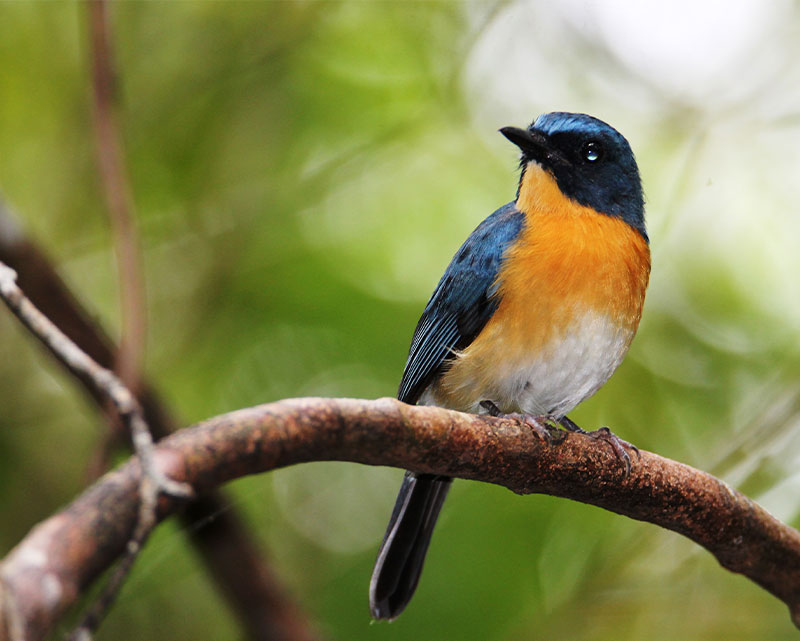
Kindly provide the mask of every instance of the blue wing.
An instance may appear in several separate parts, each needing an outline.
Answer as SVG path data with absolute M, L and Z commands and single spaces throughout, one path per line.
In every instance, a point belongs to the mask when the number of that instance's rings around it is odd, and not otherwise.
M 499 304 L 496 289 L 496 281 L 505 252 L 518 235 L 524 223 L 524 214 L 518 211 L 512 202 L 496 211 L 482 222 L 467 239 L 453 258 L 432 295 L 416 327 L 398 394 L 399 401 L 415 404 L 425 389 L 453 356 L 453 351 L 466 348 L 481 331 Z

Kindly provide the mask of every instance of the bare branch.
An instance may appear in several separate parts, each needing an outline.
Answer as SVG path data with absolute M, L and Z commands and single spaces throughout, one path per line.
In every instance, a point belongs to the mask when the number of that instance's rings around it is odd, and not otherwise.
M 164 492 L 180 498 L 190 498 L 193 493 L 191 487 L 171 480 L 156 467 L 153 458 L 153 440 L 137 401 L 126 386 L 110 371 L 100 366 L 62 332 L 26 298 L 16 283 L 16 272 L 0 261 L 0 296 L 9 308 L 28 329 L 61 361 L 77 376 L 89 382 L 114 405 L 132 437 L 133 446 L 144 473 L 139 485 L 139 499 L 137 524 L 127 548 L 127 553 L 97 600 L 79 626 L 72 639 L 87 639 L 113 603 L 143 544 L 156 523 L 156 505 L 159 492 Z M 15 626 L 13 622 L 19 607 L 12 591 L 6 594 L 6 610 L 12 614 L 12 633 Z
M 514 420 L 468 415 L 433 407 L 410 407 L 390 398 L 373 401 L 346 399 L 294 399 L 225 414 L 173 435 L 156 445 L 155 459 L 162 473 L 188 483 L 200 494 L 237 477 L 303 462 L 333 460 L 391 466 L 500 484 L 519 494 L 540 493 L 581 501 L 679 532 L 709 550 L 725 568 L 748 577 L 787 604 L 797 625 L 800 619 L 800 534 L 718 479 L 685 465 L 642 450 L 628 479 L 610 448 L 586 435 L 569 433 L 559 444 L 546 444 Z M 15 592 L 30 640 L 41 639 L 65 610 L 123 550 L 136 521 L 138 463 L 134 459 L 103 478 L 60 513 L 37 526 L 4 560 L 2 569 L 8 586 Z M 160 497 L 159 518 L 174 512 L 181 504 L 172 497 Z
M 115 370 L 127 387 L 137 394 L 146 334 L 146 299 L 144 293 L 144 282 L 133 208 L 133 197 L 123 152 L 123 144 L 118 125 L 116 104 L 117 86 L 108 13 L 108 3 L 104 0 L 88 0 L 88 7 L 92 70 L 93 121 L 100 174 L 110 218 L 119 273 L 122 323 L 120 346 Z
M 102 367 L 84 352 L 27 299 L 16 283 L 16 272 L 0 261 L 0 296 L 14 314 L 42 343 L 80 379 L 89 381 L 99 393 L 106 396 L 114 405 L 131 433 L 135 452 L 141 459 L 145 474 L 155 482 L 157 489 L 184 498 L 191 495 L 191 489 L 164 476 L 154 464 L 152 455 L 153 441 L 136 400 L 126 386 L 109 370 Z
M 299 611 L 263 558 L 264 554 L 226 497 L 218 492 L 209 492 L 188 505 L 179 516 L 187 526 L 186 531 L 219 588 L 220 593 L 237 613 L 249 639 L 261 641 L 283 639 L 294 641 L 313 641 L 322 637 L 310 627 L 306 614 Z M 0 198 L 0 259 L 17 271 L 19 284 L 33 303 L 82 349 L 101 365 L 109 369 L 114 366 L 116 348 L 90 313 L 84 309 L 60 277 L 47 257 L 25 234 Z M 147 381 L 142 379 L 138 396 L 146 420 L 155 439 L 162 438 L 177 429 L 177 422 L 169 413 Z M 110 416 L 115 416 L 114 411 L 108 412 L 106 396 L 87 379 L 78 378 L 100 409 Z M 206 522 L 202 527 L 195 527 L 198 522 Z M 59 365 L 66 367 L 62 361 L 55 359 Z M 209 515 L 214 515 L 213 521 L 208 522 Z

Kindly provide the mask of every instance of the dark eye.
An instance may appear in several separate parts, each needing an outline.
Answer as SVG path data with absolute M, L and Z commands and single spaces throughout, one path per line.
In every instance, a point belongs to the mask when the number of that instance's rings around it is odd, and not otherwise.
M 594 163 L 602 159 L 604 151 L 602 145 L 596 141 L 588 141 L 581 147 L 581 155 L 584 160 L 591 163 Z

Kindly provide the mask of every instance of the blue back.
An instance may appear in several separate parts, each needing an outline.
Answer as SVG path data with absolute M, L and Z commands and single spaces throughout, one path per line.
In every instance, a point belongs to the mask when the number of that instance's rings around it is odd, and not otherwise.
M 520 233 L 524 223 L 524 215 L 517 210 L 514 203 L 508 203 L 484 220 L 465 241 L 452 260 L 432 295 L 416 327 L 398 394 L 399 400 L 411 404 L 416 403 L 423 392 L 454 355 L 454 351 L 466 348 L 481 331 L 499 304 L 496 281 L 506 251 Z

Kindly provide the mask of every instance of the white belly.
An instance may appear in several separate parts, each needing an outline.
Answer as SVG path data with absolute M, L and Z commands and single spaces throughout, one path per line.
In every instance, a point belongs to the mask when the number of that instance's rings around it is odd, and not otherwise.
M 514 358 L 492 363 L 490 376 L 477 374 L 472 381 L 465 382 L 469 391 L 469 407 L 459 408 L 476 413 L 482 412 L 479 402 L 490 399 L 503 413 L 520 412 L 532 415 L 561 417 L 592 395 L 607 381 L 623 360 L 634 334 L 630 329 L 620 327 L 606 315 L 592 312 L 572 324 L 563 334 L 554 338 L 534 356 L 521 354 Z M 420 400 L 422 404 L 446 405 L 434 388 L 429 388 Z M 497 347 L 498 355 L 511 352 Z
M 562 416 L 593 394 L 606 382 L 621 363 L 633 337 L 633 332 L 619 327 L 604 315 L 590 314 L 571 327 L 564 336 L 552 342 L 540 357 L 526 364 L 517 364 L 509 368 L 507 375 L 498 382 L 498 391 L 501 396 L 500 408 L 507 411 L 503 406 L 534 415 Z

